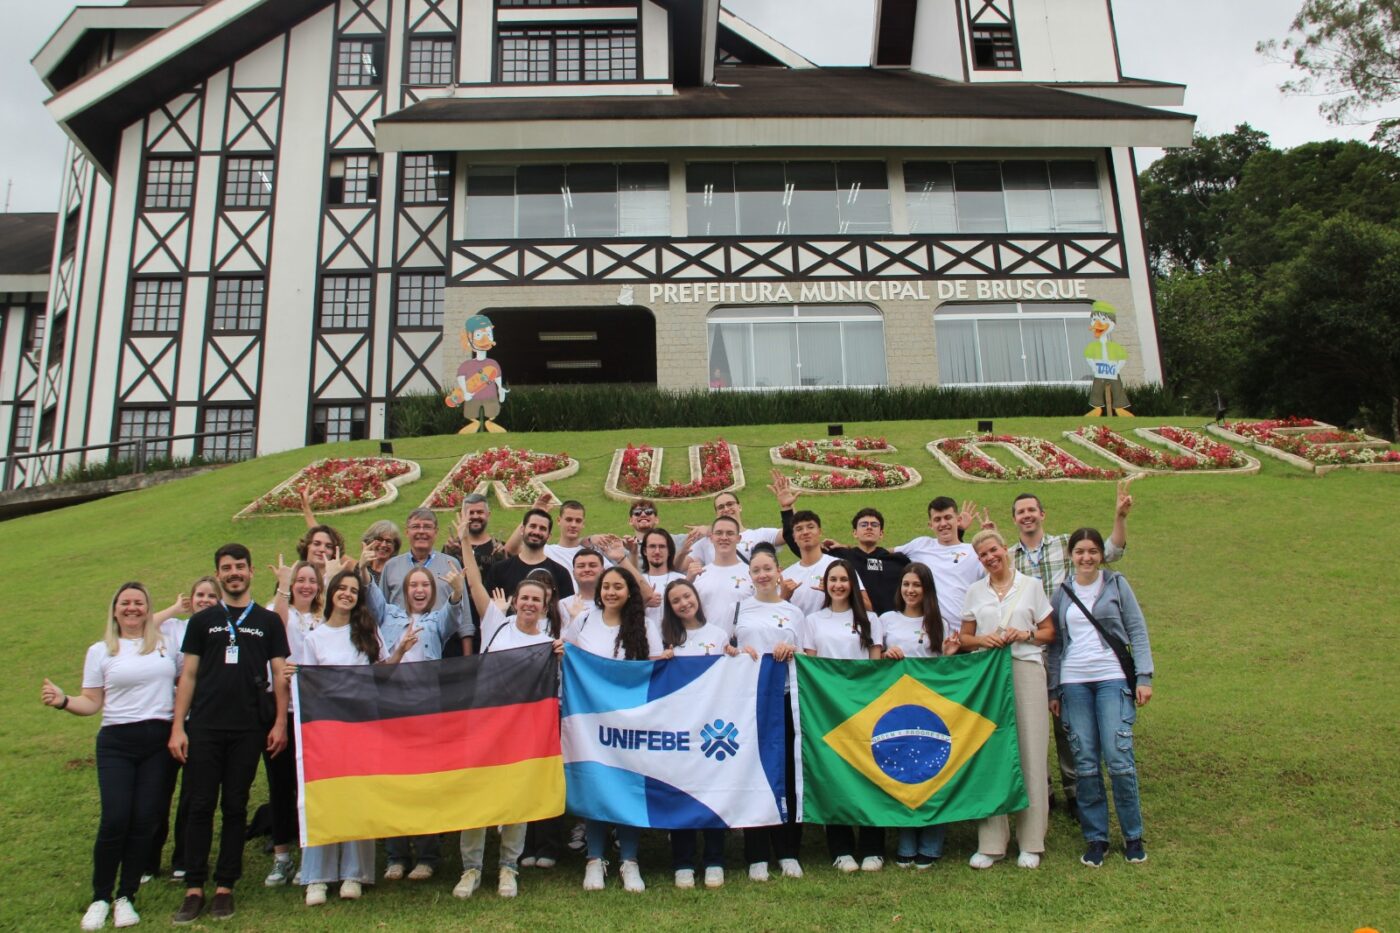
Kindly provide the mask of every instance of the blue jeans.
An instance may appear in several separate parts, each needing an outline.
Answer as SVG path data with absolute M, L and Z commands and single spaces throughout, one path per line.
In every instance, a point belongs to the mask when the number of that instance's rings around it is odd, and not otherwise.
M 1082 830 L 1086 841 L 1108 842 L 1108 807 L 1100 765 L 1100 757 L 1107 766 L 1120 827 L 1125 839 L 1141 839 L 1143 832 L 1137 777 L 1132 742 L 1132 727 L 1136 718 L 1135 697 L 1123 678 L 1104 681 L 1061 685 L 1062 717 L 1075 760 L 1078 802 Z
M 616 827 L 620 849 L 621 861 L 637 861 L 641 831 L 639 827 L 627 826 L 586 819 L 585 824 L 587 859 L 605 858 L 608 830 Z
M 908 860 L 920 856 L 935 859 L 942 857 L 946 824 L 938 824 L 922 827 L 907 827 L 899 829 L 897 857 L 902 860 Z

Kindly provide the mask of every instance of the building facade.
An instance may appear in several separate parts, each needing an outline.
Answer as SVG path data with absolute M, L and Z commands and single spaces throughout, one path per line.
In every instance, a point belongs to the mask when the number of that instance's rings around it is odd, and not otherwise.
M 490 317 L 506 383 L 621 382 L 725 390 L 787 386 L 1066 383 L 1088 379 L 1089 308 L 1098 300 L 1117 309 L 1114 340 L 1126 348 L 1125 382 L 1159 381 L 1160 366 L 1131 147 L 1189 145 L 1193 118 L 1154 108 L 1181 103 L 1182 87 L 1122 76 L 1108 0 L 882 0 L 868 68 L 820 68 L 711 0 L 134 0 L 123 7 L 76 10 L 34 60 L 53 93 L 47 107 L 72 140 L 70 181 L 58 214 L 74 242 L 57 243 L 47 319 L 66 319 L 62 345 L 40 379 L 51 435 L 27 437 L 31 450 L 170 437 L 169 454 L 231 457 L 383 433 L 395 397 L 450 389 L 465 355 L 461 328 L 473 314 Z M 57 457 L 34 463 L 36 478 L 61 467 Z

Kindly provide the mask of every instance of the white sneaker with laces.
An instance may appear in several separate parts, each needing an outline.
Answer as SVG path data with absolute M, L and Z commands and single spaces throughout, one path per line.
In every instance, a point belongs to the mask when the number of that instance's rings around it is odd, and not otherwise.
M 458 883 L 454 888 L 452 892 L 455 897 L 462 898 L 470 898 L 480 885 L 481 873 L 478 868 L 469 868 L 464 871 Z
M 325 904 L 327 899 L 327 895 L 328 885 L 324 883 L 311 883 L 306 886 L 305 899 L 306 906 L 319 906 Z
M 646 889 L 637 862 L 633 860 L 625 860 L 620 864 L 619 875 L 622 881 L 624 890 L 631 893 L 640 893 Z M 693 871 L 691 885 L 693 888 Z
M 675 872 L 674 877 L 675 887 L 679 889 L 693 889 L 695 886 L 695 873 L 693 869 L 680 869 Z
M 1001 860 L 1002 856 L 995 857 L 978 852 L 971 856 L 968 863 L 971 868 L 978 870 L 990 869 L 996 862 Z
M 767 862 L 756 862 L 750 864 L 748 870 L 748 876 L 750 881 L 761 882 L 767 882 L 769 879 L 769 870 Z
M 359 899 L 362 895 L 362 887 L 360 881 L 350 880 L 344 880 L 341 884 L 339 890 L 339 897 L 343 899 Z
M 876 872 L 883 870 L 884 858 L 880 856 L 867 856 L 862 861 L 860 865 L 861 870 L 867 872 Z
M 110 905 L 108 901 L 101 900 L 92 902 L 82 918 L 81 929 L 85 931 L 93 931 L 102 929 L 105 925 L 110 911 Z
M 787 859 L 781 859 L 779 863 L 783 876 L 789 878 L 803 878 L 803 871 L 800 864 L 797 859 L 789 858 Z
M 497 893 L 501 898 L 515 898 L 518 893 L 517 870 L 507 867 L 500 867 L 499 872 Z
M 435 870 L 433 865 L 426 863 L 420 862 L 408 873 L 408 879 L 414 881 L 427 880 L 432 878 Z
M 265 886 L 274 887 L 287 884 L 291 880 L 293 873 L 293 864 L 290 855 L 274 858 L 274 863 L 271 870 L 264 880 Z
M 1041 858 L 1039 854 L 1027 852 L 1021 852 L 1018 858 L 1017 863 L 1018 867 L 1025 869 L 1036 869 L 1040 866 Z
M 386 880 L 394 881 L 401 880 L 405 877 L 406 869 L 404 865 L 400 863 L 390 863 L 386 868 L 383 877 Z
M 834 867 L 839 871 L 843 873 L 853 873 L 858 871 L 860 867 L 856 862 L 852 856 L 848 855 L 837 856 L 833 863 Z
M 118 928 L 130 927 L 139 924 L 140 918 L 128 898 L 123 897 L 116 900 L 112 905 L 114 926 Z
M 724 868 L 717 866 L 711 866 L 706 868 L 704 878 L 704 883 L 706 888 L 719 888 L 724 886 L 725 880 Z
M 594 858 L 587 861 L 585 868 L 585 873 L 583 881 L 583 889 L 587 891 L 599 891 L 605 889 L 606 863 L 601 859 Z

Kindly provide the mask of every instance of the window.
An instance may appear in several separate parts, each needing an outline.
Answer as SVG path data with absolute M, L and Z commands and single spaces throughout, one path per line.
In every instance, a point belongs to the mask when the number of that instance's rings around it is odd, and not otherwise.
M 165 333 L 178 331 L 181 317 L 183 294 L 183 281 L 178 279 L 139 279 L 134 282 L 130 319 L 130 331 L 134 333 Z
M 227 164 L 223 194 L 224 207 L 229 208 L 263 208 L 271 206 L 273 193 L 274 161 L 271 156 L 230 159 Z
M 81 209 L 76 208 L 69 212 L 64 221 L 61 244 L 61 258 L 66 259 L 71 257 L 76 253 L 80 231 Z
M 374 154 L 334 155 L 330 159 L 327 198 L 329 205 L 341 206 L 376 203 L 379 197 L 379 156 Z
M 500 29 L 497 42 L 498 80 L 504 83 L 608 82 L 637 80 L 637 30 L 635 26 L 610 27 Z
M 255 332 L 261 330 L 265 296 L 265 284 L 263 278 L 215 278 L 214 283 L 214 308 L 212 328 L 213 332 Z
M 55 437 L 57 425 L 57 407 L 53 406 L 44 410 L 39 420 L 37 448 L 42 450 L 52 445 Z
M 467 239 L 666 236 L 669 232 L 669 173 L 667 165 L 659 163 L 592 164 L 473 167 L 467 172 Z
M 498 0 L 498 6 L 505 8 L 538 7 L 596 6 L 620 6 L 619 0 Z
M 46 328 L 46 316 L 43 308 L 35 308 L 30 311 L 26 321 L 26 333 L 24 339 L 24 345 L 26 350 L 36 355 L 42 351 Z
M 238 461 L 247 459 L 253 455 L 253 433 L 250 429 L 246 433 L 200 438 L 198 456 L 210 461 Z M 249 407 L 217 407 L 205 409 L 202 416 L 201 433 L 209 433 L 253 428 L 255 420 L 254 408 Z
M 1087 326 L 1091 305 L 1081 303 L 1028 302 L 1024 303 L 991 303 L 945 304 L 937 309 L 934 319 L 940 385 L 1067 383 L 1090 378 L 1090 371 L 1081 348 L 1091 339 Z
M 33 439 L 34 417 L 34 403 L 21 403 L 14 406 L 12 427 L 11 444 L 10 448 L 12 452 L 22 452 L 28 450 Z
M 905 195 L 911 233 L 1001 233 L 1101 231 L 1106 228 L 1096 162 L 1089 160 L 1009 160 L 1003 161 L 905 162 Z
M 366 410 L 363 404 L 330 404 L 316 406 L 313 410 L 313 421 L 311 435 L 311 443 L 329 443 L 364 439 L 367 435 Z
M 322 279 L 319 322 L 322 329 L 364 329 L 370 324 L 370 303 L 371 277 L 367 275 L 328 275 Z
M 194 161 L 188 158 L 158 158 L 147 161 L 144 183 L 143 207 L 148 210 L 184 210 L 191 207 L 194 183 Z
M 56 316 L 48 341 L 49 347 L 46 364 L 49 368 L 61 363 L 64 351 L 64 344 L 66 340 L 66 312 L 61 312 Z
M 377 38 L 361 39 L 341 39 L 337 46 L 336 71 L 336 85 L 341 88 L 378 87 L 383 83 L 384 40 Z
M 445 278 L 443 274 L 406 274 L 399 275 L 397 286 L 394 316 L 396 326 L 400 328 L 425 328 L 440 329 L 442 325 Z
M 813 162 L 790 162 L 693 163 L 687 166 L 688 229 L 691 236 L 888 233 L 891 228 L 886 166 L 881 162 Z
M 972 29 L 973 62 L 975 68 L 979 70 L 993 69 L 1014 70 L 1019 68 L 1013 30 L 1010 25 L 989 25 L 973 24 Z
M 877 309 L 862 305 L 789 306 L 716 308 L 708 314 L 709 366 L 711 387 L 768 388 L 887 385 L 882 317 Z
M 403 157 L 402 184 L 402 201 L 406 204 L 441 203 L 450 200 L 452 183 L 452 155 L 445 153 L 429 154 L 408 154 Z
M 153 459 L 169 459 L 171 455 L 170 441 L 172 414 L 170 409 L 143 408 L 124 408 L 119 410 L 118 441 L 136 441 L 141 443 L 125 444 L 114 449 L 117 459 L 126 460 L 136 459 L 138 448 L 144 448 L 144 457 L 147 462 Z
M 455 55 L 455 41 L 449 37 L 412 38 L 409 43 L 408 56 L 408 84 L 415 86 L 437 86 L 454 84 L 455 75 L 454 63 Z

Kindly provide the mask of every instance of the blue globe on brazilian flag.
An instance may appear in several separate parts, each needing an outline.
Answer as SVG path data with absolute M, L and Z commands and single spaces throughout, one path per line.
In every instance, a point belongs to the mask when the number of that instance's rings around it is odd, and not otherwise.
M 998 650 L 948 657 L 891 661 L 850 661 L 798 656 L 792 702 L 801 737 L 798 769 L 798 800 L 803 822 L 888 826 L 917 826 L 982 818 L 1026 808 L 1027 800 L 1020 767 L 1009 651 Z

